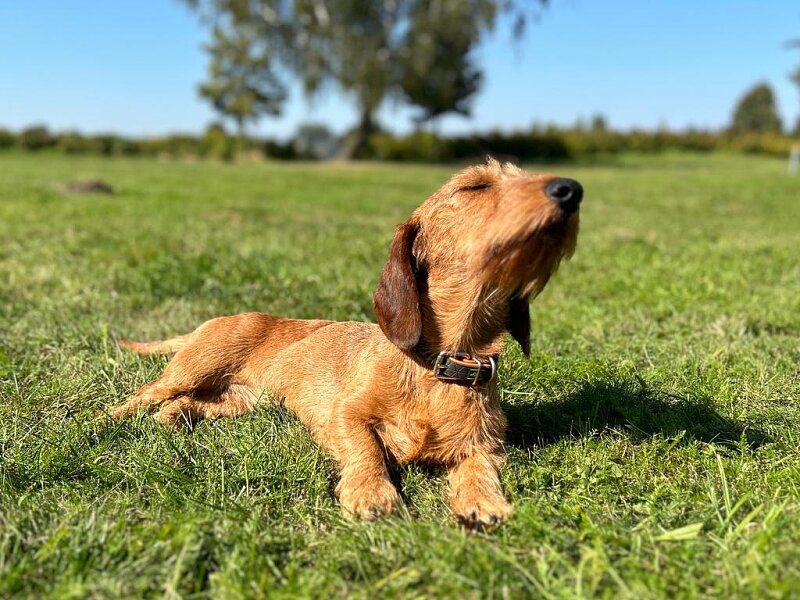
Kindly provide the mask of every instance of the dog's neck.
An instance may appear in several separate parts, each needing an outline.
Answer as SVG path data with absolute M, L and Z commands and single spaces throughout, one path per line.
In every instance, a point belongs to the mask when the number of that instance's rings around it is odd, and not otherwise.
M 420 346 L 425 351 L 434 355 L 441 351 L 456 352 L 464 352 L 477 357 L 498 356 L 503 348 L 509 315 L 508 295 L 494 287 L 489 289 L 475 285 L 464 285 L 448 288 L 440 284 L 432 287 L 436 292 L 427 289 L 421 299 L 422 330 Z

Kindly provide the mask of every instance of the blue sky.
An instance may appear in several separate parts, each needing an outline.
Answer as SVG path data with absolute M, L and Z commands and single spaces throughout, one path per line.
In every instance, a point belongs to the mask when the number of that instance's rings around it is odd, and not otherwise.
M 505 32 L 496 33 L 481 46 L 479 58 L 487 77 L 475 103 L 472 120 L 447 116 L 438 127 L 442 132 L 523 128 L 536 121 L 568 124 L 599 111 L 616 127 L 721 127 L 728 121 L 736 99 L 752 84 L 763 79 L 774 87 L 785 122 L 794 123 L 800 113 L 800 91 L 787 80 L 788 73 L 800 63 L 800 50 L 788 50 L 782 45 L 789 38 L 800 38 L 800 3 L 794 0 L 551 0 L 551 5 L 522 41 L 513 43 Z M 206 59 L 201 47 L 208 35 L 191 12 L 175 0 L 104 1 L 96 0 L 7 0 L 0 5 L 0 126 L 18 129 L 32 123 L 44 123 L 57 130 L 76 129 L 87 132 L 113 131 L 138 136 L 178 131 L 199 132 L 215 117 L 211 109 L 196 95 L 196 85 L 205 77 Z M 339 132 L 356 121 L 348 99 L 334 92 L 309 102 L 295 89 L 282 119 L 264 119 L 256 129 L 262 134 L 285 138 L 304 121 L 323 121 Z M 382 122 L 398 132 L 409 128 L 409 110 L 388 103 L 381 112 Z

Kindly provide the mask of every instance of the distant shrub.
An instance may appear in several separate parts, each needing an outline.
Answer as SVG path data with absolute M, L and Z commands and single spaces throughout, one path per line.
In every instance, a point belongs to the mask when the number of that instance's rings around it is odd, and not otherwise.
M 326 125 L 318 123 L 306 123 L 299 126 L 294 136 L 292 143 L 295 151 L 298 157 L 306 159 L 323 159 L 332 158 L 336 153 L 340 144 L 340 140 Z
M 12 148 L 16 143 L 16 136 L 9 130 L 0 128 L 0 150 L 5 149 Z
M 775 134 L 763 133 L 761 134 L 755 133 L 740 135 L 730 138 L 730 149 L 739 152 L 754 154 L 760 154 L 783 157 L 788 155 L 794 142 L 791 138 Z
M 262 153 L 265 157 L 281 160 L 292 160 L 298 158 L 294 145 L 290 142 L 284 143 L 273 140 L 268 140 L 262 143 L 261 149 Z
M 226 132 L 223 126 L 215 122 L 207 128 L 202 139 L 202 151 L 203 155 L 222 160 L 229 161 L 233 160 L 236 154 L 237 146 L 236 140 Z
M 760 83 L 751 88 L 739 101 L 734 112 L 730 128 L 733 133 L 770 133 L 779 134 L 782 130 L 782 124 L 773 90 L 767 83 Z
M 83 154 L 97 151 L 93 146 L 91 140 L 76 132 L 66 132 L 59 135 L 57 141 L 57 148 L 68 154 Z
M 27 150 L 34 151 L 51 147 L 56 144 L 56 138 L 50 134 L 49 130 L 44 126 L 33 126 L 23 130 L 18 137 L 18 142 L 21 147 Z
M 448 141 L 440 139 L 431 133 L 417 132 L 403 137 L 395 137 L 385 133 L 381 133 L 371 136 L 368 146 L 372 158 L 380 160 L 397 161 L 407 161 L 434 162 L 449 158 Z

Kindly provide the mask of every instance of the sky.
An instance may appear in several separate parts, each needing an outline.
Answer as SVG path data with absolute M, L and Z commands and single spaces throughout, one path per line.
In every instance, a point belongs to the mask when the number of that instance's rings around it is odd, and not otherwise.
M 508 32 L 498 31 L 485 40 L 476 55 L 486 75 L 469 120 L 454 115 L 443 118 L 436 129 L 442 133 L 524 129 L 536 122 L 566 125 L 601 112 L 614 128 L 699 127 L 716 129 L 727 124 L 737 99 L 752 85 L 764 80 L 774 88 L 784 123 L 794 124 L 800 114 L 800 90 L 788 80 L 788 74 L 800 64 L 800 49 L 786 49 L 785 41 L 800 37 L 800 2 L 792 0 L 553 0 L 522 41 L 512 41 Z M 0 4 L 0 125 L 15 130 L 40 122 L 55 130 L 79 130 L 86 133 L 115 132 L 136 137 L 178 132 L 199 133 L 216 118 L 210 106 L 197 96 L 196 87 L 205 77 L 208 60 L 202 48 L 209 34 L 189 8 L 175 0 L 4 0 Z M 355 111 L 348 97 L 333 90 L 324 96 L 308 101 L 294 85 L 282 118 L 262 120 L 252 132 L 271 137 L 286 138 L 303 122 L 323 122 L 339 133 L 356 123 Z M 378 115 L 383 125 L 397 132 L 410 130 L 412 110 L 387 102 Z

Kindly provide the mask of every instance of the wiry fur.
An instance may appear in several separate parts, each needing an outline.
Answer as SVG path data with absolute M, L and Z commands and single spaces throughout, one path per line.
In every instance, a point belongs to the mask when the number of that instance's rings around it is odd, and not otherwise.
M 459 519 L 476 528 L 506 519 L 513 510 L 503 495 L 497 471 L 503 459 L 502 443 L 507 422 L 500 408 L 495 381 L 473 388 L 436 380 L 430 366 L 440 350 L 463 351 L 480 357 L 499 354 L 508 331 L 528 353 L 530 324 L 528 301 L 541 291 L 561 261 L 574 251 L 578 228 L 578 214 L 567 215 L 545 197 L 543 188 L 553 177 L 528 175 L 516 167 L 490 160 L 487 164 L 468 168 L 453 177 L 414 212 L 408 222 L 398 227 L 373 303 L 379 324 L 284 319 L 254 312 L 207 321 L 190 334 L 156 343 L 119 342 L 138 353 L 177 352 L 159 379 L 142 387 L 129 401 L 109 411 L 112 417 L 121 418 L 141 410 L 155 413 L 160 421 L 170 424 L 246 413 L 267 396 L 285 399 L 285 405 L 296 414 L 340 465 L 337 493 L 345 510 L 367 518 L 399 507 L 401 500 L 387 473 L 386 459 L 402 464 L 419 460 L 448 467 L 452 509 Z

